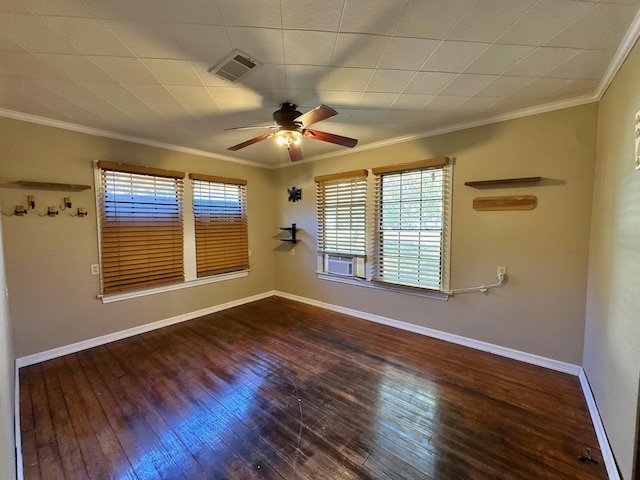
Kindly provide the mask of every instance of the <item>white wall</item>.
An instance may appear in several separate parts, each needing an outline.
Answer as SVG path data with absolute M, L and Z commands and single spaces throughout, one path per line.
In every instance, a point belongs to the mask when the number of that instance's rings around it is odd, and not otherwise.
M 597 148 L 591 240 L 583 365 L 592 390 L 617 462 L 624 479 L 631 480 L 636 442 L 639 379 L 640 375 L 640 297 L 638 290 L 640 275 L 640 170 L 634 170 L 635 147 L 634 116 L 640 109 L 640 47 L 636 45 L 615 78 L 599 105 Z
M 5 267 L 3 251 L 0 247 L 0 305 L 0 478 L 9 480 L 16 476 L 15 463 L 14 416 L 14 393 L 15 389 L 14 374 L 14 364 L 13 345 L 6 293 Z M 2 227 L 0 223 L 0 245 L 2 245 Z

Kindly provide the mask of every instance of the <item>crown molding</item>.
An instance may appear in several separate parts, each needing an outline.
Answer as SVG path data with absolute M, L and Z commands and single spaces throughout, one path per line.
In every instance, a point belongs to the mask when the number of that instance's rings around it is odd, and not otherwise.
M 634 18 L 613 58 L 606 71 L 596 91 L 595 96 L 599 100 L 602 98 L 611 83 L 640 36 L 640 9 Z
M 0 117 L 4 117 L 27 122 L 53 127 L 85 134 L 109 138 L 178 152 L 251 166 L 262 168 L 271 168 L 260 163 L 244 160 L 186 147 L 166 143 L 143 138 L 109 131 L 58 120 L 51 119 L 21 112 L 0 108 Z
M 455 124 L 431 130 L 417 134 L 413 134 L 364 145 L 347 150 L 314 156 L 294 163 L 280 163 L 273 168 L 282 168 L 295 166 L 306 163 L 343 156 L 374 149 L 391 146 L 402 143 L 473 128 L 502 122 L 573 107 L 593 103 L 599 101 L 599 97 L 595 95 L 588 95 L 528 108 L 505 114 L 502 114 L 474 121 Z
M 421 139 L 501 122 L 591 103 L 599 101 L 606 91 L 628 55 L 640 36 L 640 10 L 632 22 L 601 81 L 593 94 L 562 101 L 547 104 L 469 122 L 464 122 L 430 130 L 417 134 L 408 135 L 360 146 L 352 149 L 314 156 L 295 163 L 287 162 L 271 165 L 215 154 L 209 152 L 104 130 L 0 108 L 0 116 L 103 137 L 126 141 L 159 148 L 266 169 L 274 169 L 285 168 L 326 159 L 334 158 Z

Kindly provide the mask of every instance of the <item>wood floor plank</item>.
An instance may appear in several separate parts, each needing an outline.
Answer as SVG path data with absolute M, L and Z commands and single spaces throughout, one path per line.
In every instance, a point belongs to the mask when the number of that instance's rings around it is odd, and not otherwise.
M 41 477 L 55 479 L 64 479 L 64 473 L 54 429 L 44 377 L 42 374 L 43 367 L 33 369 L 38 374 L 30 376 L 30 386 L 35 430 L 35 434 L 38 461 L 41 473 Z
M 93 368 L 101 378 L 92 380 L 98 384 L 101 383 L 111 394 L 102 399 L 104 409 L 113 425 L 121 425 L 113 430 L 117 432 L 123 429 L 127 429 L 120 441 L 135 471 L 141 470 L 147 473 L 138 473 L 138 477 L 145 478 L 182 479 L 187 478 L 208 478 L 201 469 L 189 472 L 187 461 L 179 465 L 174 458 L 170 442 L 165 442 L 166 438 L 151 427 L 147 421 L 147 417 L 152 415 L 152 407 L 147 404 L 139 404 L 135 401 L 141 397 L 139 393 L 134 393 L 132 388 L 127 389 L 122 387 L 121 377 L 117 378 L 113 377 L 113 370 L 106 366 L 112 358 L 106 350 L 90 357 L 92 366 L 85 366 L 89 369 Z
M 22 451 L 23 470 L 25 478 L 36 479 L 41 479 L 40 467 L 37 454 L 35 422 L 32 405 L 31 394 L 30 377 L 38 374 L 37 369 L 41 366 L 35 365 L 36 366 L 25 367 L 19 370 L 20 402 L 20 420 Z
M 21 422 L 25 478 L 146 478 L 314 480 L 357 479 L 581 479 L 606 479 L 604 465 L 579 463 L 578 458 L 588 447 L 597 459 L 601 456 L 578 378 L 280 298 L 272 297 L 26 368 L 20 370 Z
M 48 368 L 43 368 L 43 374 L 48 390 L 49 403 L 63 470 L 66 478 L 82 480 L 89 478 L 76 436 L 62 391 L 59 383 L 57 369 L 64 363 L 61 359 L 57 359 L 47 364 Z

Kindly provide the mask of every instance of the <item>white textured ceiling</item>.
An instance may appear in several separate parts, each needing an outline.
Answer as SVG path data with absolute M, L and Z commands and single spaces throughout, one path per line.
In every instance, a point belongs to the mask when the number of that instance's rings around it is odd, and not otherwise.
M 273 166 L 288 162 L 287 151 L 270 139 L 232 153 L 226 148 L 265 132 L 261 130 L 223 131 L 230 127 L 271 123 L 271 113 L 286 101 L 297 104 L 301 113 L 323 103 L 337 109 L 339 115 L 312 126 L 316 129 L 360 139 L 356 149 L 527 111 L 540 111 L 561 104 L 574 104 L 597 99 L 635 38 L 639 0 L 207 0 L 0 0 L 0 115 L 81 126 L 115 136 L 126 136 L 203 151 L 218 156 Z M 208 73 L 207 69 L 228 57 L 236 49 L 263 64 L 234 85 Z M 304 138 L 301 148 L 308 160 L 347 149 L 327 143 Z

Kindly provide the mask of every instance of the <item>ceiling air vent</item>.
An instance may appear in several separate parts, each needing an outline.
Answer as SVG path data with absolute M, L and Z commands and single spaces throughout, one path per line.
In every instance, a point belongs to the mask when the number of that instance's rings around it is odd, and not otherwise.
M 248 56 L 238 51 L 235 51 L 221 63 L 208 69 L 208 72 L 216 75 L 228 81 L 235 82 L 260 64 Z

